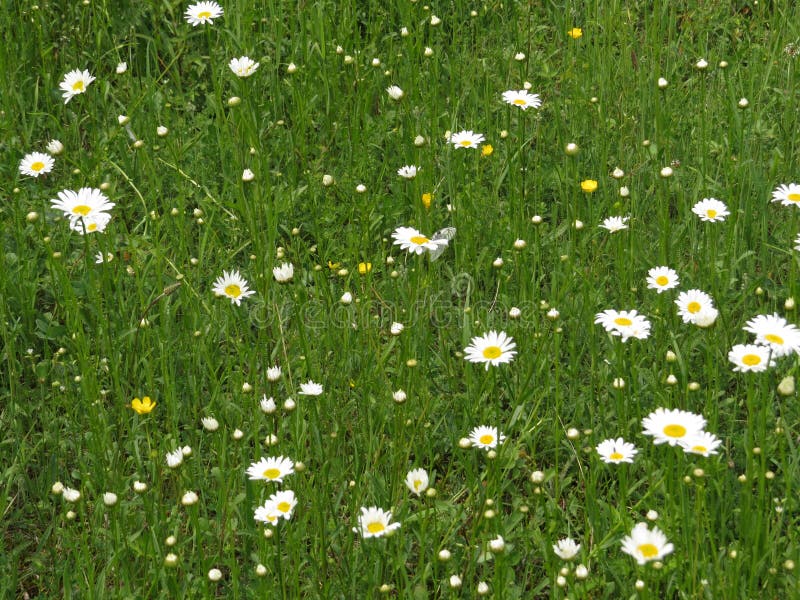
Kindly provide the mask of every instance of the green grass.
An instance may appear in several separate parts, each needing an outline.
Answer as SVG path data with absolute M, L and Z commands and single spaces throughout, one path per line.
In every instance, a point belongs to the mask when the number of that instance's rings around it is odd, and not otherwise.
M 732 346 L 753 341 L 741 328 L 754 315 L 777 313 L 796 323 L 797 311 L 784 303 L 800 296 L 794 239 L 800 230 L 796 208 L 768 202 L 777 185 L 797 181 L 797 60 L 788 50 L 800 43 L 800 10 L 791 2 L 431 2 L 225 0 L 223 17 L 194 28 L 183 19 L 188 1 L 11 2 L 0 18 L 6 41 L 0 47 L 0 179 L 3 264 L 0 273 L 0 484 L 0 596 L 58 598 L 321 597 L 475 597 L 481 580 L 494 598 L 790 598 L 797 588 L 800 412 L 796 395 L 779 396 L 777 383 L 798 371 L 795 354 L 763 373 L 734 373 L 727 356 Z M 713 457 L 691 455 L 643 436 L 641 420 L 659 406 L 701 413 L 724 443 Z M 80 236 L 49 204 L 62 189 L 101 188 L 115 205 L 106 232 Z M 657 564 L 639 565 L 621 550 L 621 541 L 650 510 L 675 549 Z M 456 238 L 435 263 L 392 246 L 391 232 L 406 225 L 428 233 L 455 226 Z M 471 339 L 492 329 L 506 331 L 518 344 L 514 361 L 488 370 L 463 358 Z M 609 308 L 640 311 L 653 323 L 649 338 L 622 342 L 594 324 L 595 314 Z M 708 330 L 682 323 L 673 300 L 691 287 L 710 293 L 721 315 Z M 353 532 L 362 505 L 392 510 L 401 527 L 393 536 L 368 540 Z M 278 489 L 292 489 L 299 501 L 292 518 L 271 529 L 253 519 L 254 510 Z M 279 485 L 246 479 L 245 469 L 262 457 L 283 455 L 305 465 Z M 19 160 L 56 138 L 66 146 L 51 173 L 34 179 L 19 173 Z M 237 306 L 211 292 L 222 271 L 239 270 L 255 293 Z M 640 449 L 633 464 L 605 465 L 593 448 L 601 441 L 622 436 Z M 478 425 L 497 426 L 508 438 L 492 453 L 458 445 Z M 681 288 L 658 294 L 644 283 L 649 268 L 667 264 L 680 274 Z M 98 79 L 65 105 L 58 87 L 65 73 L 86 68 Z M 722 199 L 732 213 L 723 223 L 702 223 L 690 209 L 706 196 Z M 494 152 L 454 148 L 444 136 L 466 128 L 483 134 Z M 542 108 L 519 111 L 500 97 L 526 83 L 542 98 Z M 414 497 L 404 484 L 407 471 L 426 468 L 436 493 Z M 569 535 L 582 545 L 575 562 L 562 562 L 551 545 Z M 238 79 L 226 64 L 244 54 L 261 63 L 251 78 Z M 597 225 L 611 215 L 630 216 L 629 229 L 612 234 Z M 186 445 L 193 451 L 177 469 L 168 469 L 164 455 Z M 271 272 L 284 261 L 295 265 L 294 281 L 279 285 Z M 82 493 L 74 505 L 50 491 L 57 481 Z M 146 395 L 158 404 L 149 415 L 137 415 L 129 403 Z M 297 395 L 309 378 L 325 386 L 319 398 Z M 279 409 L 270 416 L 258 408 L 263 395 L 274 397 Z M 415 180 L 400 179 L 396 169 L 411 164 L 421 167 Z M 384 90 L 394 83 L 406 92 L 397 103 Z M 506 541 L 502 554 L 486 551 L 497 535 Z M 187 489 L 200 495 L 196 505 L 180 505 Z M 282 379 L 268 382 L 266 369 L 278 364 Z M 221 423 L 214 433 L 200 425 L 210 415 Z M 598 180 L 597 192 L 581 192 L 585 179 Z M 113 253 L 114 261 L 96 265 L 96 253 Z M 117 493 L 117 505 L 104 506 L 103 493 Z M 395 320 L 406 326 L 398 337 L 388 332 Z M 578 563 L 588 566 L 588 578 L 574 576 Z M 222 571 L 219 583 L 206 577 L 212 567 Z

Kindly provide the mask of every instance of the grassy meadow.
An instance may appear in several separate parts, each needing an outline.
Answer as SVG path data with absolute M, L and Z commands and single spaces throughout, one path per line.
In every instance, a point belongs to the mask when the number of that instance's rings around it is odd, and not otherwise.
M 800 185 L 798 119 L 800 7 L 790 0 L 735 1 L 249 0 L 192 3 L 187 0 L 11 0 L 0 15 L 0 237 L 0 338 L 0 598 L 206 598 L 787 599 L 797 597 L 800 550 L 800 410 L 795 389 L 800 353 Z

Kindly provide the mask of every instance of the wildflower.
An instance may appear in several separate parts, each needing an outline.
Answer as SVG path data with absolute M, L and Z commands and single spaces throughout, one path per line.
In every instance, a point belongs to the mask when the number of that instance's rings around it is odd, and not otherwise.
M 396 336 L 401 334 L 404 329 L 404 325 L 401 323 L 397 322 L 393 322 L 390 327 L 390 331 L 391 335 Z
M 525 90 L 513 91 L 515 90 L 510 90 L 503 93 L 502 97 L 505 102 L 513 106 L 517 106 L 524 111 L 528 108 L 539 108 L 541 105 L 541 101 L 538 94 L 532 94 Z
M 703 431 L 698 433 L 694 436 L 683 439 L 678 443 L 686 453 L 697 454 L 707 457 L 718 453 L 717 448 L 721 445 L 722 441 L 713 434 L 708 432 Z
M 85 233 L 100 233 L 104 231 L 112 216 L 107 213 L 99 213 L 95 215 L 87 217 L 81 217 L 77 219 L 70 220 L 69 225 L 71 230 L 75 231 L 82 235 Z
M 352 303 L 353 299 L 353 295 L 348 291 L 349 292 L 344 292 L 340 298 L 340 302 L 345 305 L 348 305 Z
M 299 395 L 314 396 L 320 396 L 323 392 L 323 386 L 310 380 L 308 382 L 300 384 L 301 392 L 300 390 Z
M 359 528 L 353 528 L 353 531 L 361 534 L 363 538 L 381 537 L 390 534 L 401 526 L 400 523 L 391 523 L 392 513 L 373 506 L 374 507 L 361 507 L 361 514 L 358 519 L 359 524 Z
M 137 397 L 132 400 L 130 406 L 137 414 L 141 415 L 150 413 L 155 407 L 156 403 L 152 401 L 149 396 L 144 396 L 141 400 Z
M 322 180 L 322 185 L 326 187 L 333 185 L 334 181 L 334 177 L 329 174 L 324 174 Z
M 663 167 L 660 171 L 659 173 L 662 178 L 668 178 L 672 176 L 673 174 L 673 169 L 670 167 Z
M 614 167 L 616 168 L 612 171 L 611 176 L 616 179 L 621 179 L 625 174 L 623 170 L 618 167 Z
M 655 289 L 659 294 L 665 291 L 678 286 L 680 282 L 678 275 L 673 269 L 665 266 L 651 268 L 648 272 L 648 276 L 646 280 L 648 289 Z
M 162 125 L 158 125 L 156 129 L 156 132 L 159 137 L 163 137 L 167 136 L 169 132 L 168 128 Z
M 450 587 L 456 589 L 456 588 L 460 588 L 462 584 L 462 580 L 460 576 L 456 574 L 452 574 L 449 579 L 449 583 Z
M 505 435 L 499 432 L 497 427 L 483 426 L 478 426 L 471 431 L 469 437 L 469 441 L 472 446 L 476 446 L 484 449 L 488 451 L 495 448 L 506 439 Z
M 56 161 L 48 154 L 37 152 L 32 152 L 24 156 L 19 165 L 19 170 L 21 174 L 35 177 L 51 172 Z
M 595 180 L 588 179 L 581 182 L 580 185 L 583 192 L 588 193 L 592 193 L 597 190 L 598 186 L 598 182 Z
M 201 24 L 213 24 L 213 19 L 217 18 L 223 15 L 223 10 L 221 6 L 215 2 L 211 1 L 203 1 L 189 6 L 184 15 L 187 22 L 194 27 Z
M 643 434 L 654 437 L 654 444 L 659 445 L 667 442 L 670 446 L 675 446 L 682 440 L 689 439 L 703 431 L 706 424 L 705 418 L 700 415 L 677 409 L 658 408 L 642 420 Z
M 397 174 L 401 177 L 407 179 L 411 179 L 415 178 L 417 173 L 418 167 L 413 165 L 407 165 L 398 169 Z
M 264 480 L 282 483 L 283 478 L 294 473 L 294 463 L 288 458 L 280 456 L 276 458 L 272 457 L 266 458 L 262 458 L 258 463 L 252 463 L 246 472 L 249 476 L 249 480 Z
M 213 292 L 217 296 L 230 298 L 232 304 L 240 305 L 242 299 L 255 294 L 255 291 L 249 290 L 247 281 L 242 278 L 238 270 L 229 272 L 223 270 L 223 276 L 217 278 L 214 283 Z
M 496 553 L 502 553 L 505 549 L 505 542 L 502 536 L 498 535 L 497 537 L 489 541 L 489 548 L 491 552 Z
M 116 74 L 123 74 L 127 71 L 128 67 L 127 63 L 123 61 L 118 63 L 115 69 Z
M 606 331 L 612 335 L 621 337 L 621 341 L 625 342 L 631 337 L 639 339 L 645 339 L 649 337 L 651 324 L 643 315 L 639 315 L 636 310 L 626 311 L 617 311 L 612 309 L 608 309 L 604 311 L 596 314 L 594 322 L 603 326 Z
M 726 205 L 722 202 L 714 198 L 705 198 L 693 206 L 692 210 L 702 221 L 711 222 L 719 222 L 724 221 L 726 217 L 730 215 Z
M 95 264 L 101 264 L 111 262 L 114 258 L 114 254 L 108 251 L 105 255 L 101 252 L 98 252 L 95 256 Z
M 271 525 L 276 525 L 282 515 L 278 510 L 277 507 L 272 499 L 267 499 L 263 505 L 256 508 L 254 515 L 254 520 Z
M 708 67 L 708 63 L 704 58 L 700 58 L 695 65 L 695 67 L 699 70 L 703 70 L 707 68 Z
M 714 308 L 712 299 L 708 294 L 697 289 L 692 289 L 685 292 L 681 292 L 675 302 L 678 307 L 678 313 L 681 317 L 684 323 L 695 323 L 699 315 L 706 311 Z
M 64 146 L 63 143 L 56 139 L 54 139 L 49 141 L 46 147 L 48 153 L 53 156 L 61 154 L 64 150 Z
M 396 101 L 398 101 L 403 98 L 404 92 L 398 85 L 392 85 L 388 87 L 387 86 L 386 91 L 390 98 Z
M 210 581 L 215 582 L 219 581 L 222 577 L 222 573 L 218 568 L 213 568 L 209 570 L 207 577 Z M 208 3 L 199 3 L 202 4 L 210 4 Z
M 603 222 L 599 227 L 607 229 L 611 233 L 617 232 L 628 228 L 626 223 L 630 217 L 623 217 L 615 216 L 606 218 Z
M 260 63 L 254 61 L 245 55 L 241 57 L 231 59 L 228 66 L 235 75 L 241 78 L 245 78 L 251 76 L 259 67 Z
M 756 335 L 755 343 L 768 346 L 772 351 L 773 356 L 777 358 L 785 356 L 794 352 L 800 354 L 800 331 L 795 325 L 787 323 L 786 319 L 780 317 L 776 314 L 770 315 L 759 315 L 747 321 L 744 330 Z
M 191 506 L 195 504 L 200 500 L 198 494 L 193 491 L 188 491 L 183 494 L 181 501 L 182 506 Z
M 285 283 L 291 281 L 293 277 L 294 273 L 294 266 L 290 263 L 282 263 L 279 267 L 274 267 L 272 271 L 274 277 L 277 282 L 281 283 Z
M 393 400 L 399 404 L 402 404 L 407 399 L 407 395 L 405 391 L 401 389 L 398 390 L 394 392 L 393 393 Z
M 490 144 L 485 144 L 481 146 L 481 156 L 486 157 L 491 156 L 494 150 L 493 146 Z
M 410 489 L 411 492 L 418 496 L 428 488 L 429 484 L 429 476 L 425 469 L 420 468 L 408 471 L 405 481 L 406 486 Z
M 431 26 L 437 26 L 441 23 L 441 19 L 435 15 L 431 15 L 430 22 Z
M 575 27 L 566 32 L 568 36 L 573 39 L 579 39 L 582 35 L 582 29 L 580 28 Z
M 117 495 L 112 492 L 105 492 L 103 495 L 103 502 L 105 505 L 110 507 L 115 505 L 117 503 L 118 499 Z
M 578 145 L 575 143 L 571 142 L 565 145 L 565 153 L 570 156 L 572 156 L 577 155 L 580 149 Z
M 147 484 L 143 482 L 136 480 L 138 481 L 134 481 L 133 486 L 132 485 L 134 492 L 135 492 L 140 494 L 145 492 L 147 489 Z
M 184 455 L 181 449 L 179 448 L 175 450 L 166 454 L 166 463 L 169 468 L 174 469 L 178 467 L 183 463 Z
M 76 221 L 81 218 L 87 219 L 110 210 L 116 205 L 108 201 L 108 198 L 98 189 L 85 187 L 80 189 L 76 192 L 72 190 L 65 190 L 58 192 L 58 200 L 51 200 L 51 207 L 60 210 L 72 221 Z
M 250 169 L 244 169 L 241 178 L 243 182 L 250 182 L 254 180 L 255 176 L 254 172 Z
M 771 202 L 781 202 L 782 205 L 787 206 L 800 206 L 800 185 L 793 183 L 789 183 L 788 185 L 784 184 L 778 186 L 772 193 L 772 197 Z
M 72 488 L 67 487 L 63 487 L 62 496 L 66 502 L 75 503 L 82 497 L 80 491 Z
M 456 148 L 478 148 L 479 144 L 486 140 L 482 134 L 475 133 L 471 130 L 463 130 L 450 136 L 450 142 L 456 146 Z
M 417 230 L 410 227 L 399 227 L 391 234 L 394 240 L 394 245 L 400 245 L 401 249 L 408 250 L 413 254 L 421 255 L 427 251 L 432 252 L 447 246 L 450 240 L 444 238 L 436 239 L 427 237 Z
M 554 552 L 560 559 L 568 561 L 571 560 L 577 555 L 580 550 L 581 545 L 576 543 L 575 541 L 570 538 L 565 538 L 557 541 L 552 547 Z
M 88 70 L 82 70 L 76 69 L 69 72 L 65 75 L 63 81 L 58 85 L 63 92 L 62 96 L 65 100 L 65 104 L 69 102 L 74 96 L 84 93 L 88 85 L 96 79 L 91 75 Z
M 267 369 L 267 377 L 268 381 L 273 382 L 277 381 L 282 376 L 282 369 L 276 365 Z
M 213 432 L 217 430 L 219 426 L 219 422 L 213 417 L 202 417 L 201 422 L 203 427 L 206 431 Z
M 789 396 L 795 393 L 795 377 L 790 375 L 783 378 L 780 382 L 777 388 L 777 392 L 783 396 Z
M 287 520 L 291 519 L 293 510 L 297 504 L 297 500 L 293 491 L 289 490 L 285 490 L 283 491 L 279 491 L 271 495 L 268 501 L 272 503 L 278 515 Z
M 771 357 L 771 351 L 769 347 L 751 344 L 737 344 L 732 347 L 728 354 L 728 360 L 734 364 L 733 370 L 736 372 L 762 372 L 775 365 L 775 361 Z
M 487 371 L 490 365 L 497 366 L 502 363 L 507 363 L 511 362 L 517 353 L 514 349 L 516 345 L 512 338 L 502 331 L 498 333 L 493 330 L 482 336 L 476 336 L 472 338 L 469 346 L 464 350 L 465 354 L 465 359 L 470 362 L 484 363 Z
M 666 536 L 656 527 L 650 530 L 645 522 L 640 522 L 633 529 L 630 535 L 622 539 L 622 550 L 636 559 L 638 565 L 643 565 L 647 562 L 654 560 L 660 559 L 674 551 L 674 545 L 667 542 Z
M 609 464 L 616 464 L 624 462 L 633 463 L 634 458 L 638 451 L 633 444 L 625 441 L 622 437 L 614 439 L 608 439 L 601 442 L 596 449 L 602 461 Z
M 485 582 L 484 581 L 480 581 L 477 585 L 476 589 L 476 593 L 481 596 L 486 595 L 488 594 L 490 590 L 489 585 Z
M 659 88 L 660 89 L 664 89 L 668 87 L 668 81 L 664 78 L 662 77 L 658 79 L 657 84 Z

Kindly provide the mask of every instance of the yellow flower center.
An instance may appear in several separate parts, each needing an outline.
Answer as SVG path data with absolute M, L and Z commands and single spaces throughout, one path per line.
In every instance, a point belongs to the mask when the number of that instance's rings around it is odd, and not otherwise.
M 212 16 L 210 11 L 202 11 L 197 14 L 197 18 L 200 19 L 207 19 L 212 17 L 210 16 Z
M 421 236 L 411 236 L 410 241 L 414 244 L 419 245 L 423 245 L 429 242 L 429 238 L 419 235 Z
M 676 438 L 681 438 L 685 436 L 687 431 L 686 428 L 681 425 L 677 424 L 671 424 L 663 427 L 663 432 L 666 436 Z
M 263 471 L 263 476 L 268 479 L 277 479 L 280 475 L 280 469 L 272 467 L 274 468 L 268 468 Z
M 280 512 L 285 513 L 289 512 L 291 508 L 291 504 L 288 502 L 283 502 L 277 503 L 277 508 Z
M 386 528 L 384 524 L 380 522 L 372 522 L 367 525 L 366 529 L 371 533 L 374 534 L 384 531 Z
M 90 223 L 87 228 L 87 231 L 92 232 L 94 232 L 97 228 L 97 224 L 95 223 Z
M 72 88 L 73 91 L 84 91 L 84 81 L 80 80 L 73 83 Z
M 489 445 L 493 443 L 494 441 L 494 436 L 491 434 L 485 434 L 481 436 L 480 436 L 479 440 L 481 444 L 485 445 Z
M 91 207 L 84 205 L 78 205 L 72 208 L 73 213 L 84 217 L 88 215 L 91 211 Z
M 225 287 L 224 291 L 226 295 L 230 297 L 237 298 L 241 295 L 241 289 L 239 285 L 234 284 L 230 284 Z
M 691 450 L 694 452 L 702 454 L 706 452 L 707 452 L 707 448 L 705 446 L 699 445 L 694 445 L 696 446 L 692 446 Z
M 707 216 L 712 219 L 716 217 L 718 213 L 717 212 L 716 210 L 712 209 L 708 209 L 707 212 Z
M 756 354 L 747 354 L 741 357 L 742 363 L 748 366 L 753 366 L 758 365 L 761 361 L 761 357 Z
M 764 337 L 768 342 L 779 345 L 783 345 L 785 343 L 784 342 L 783 338 L 775 334 L 766 334 Z
M 693 301 L 688 303 L 687 307 L 687 311 L 690 313 L 694 314 L 700 311 L 701 309 L 701 305 L 699 302 Z
M 609 456 L 610 459 L 614 460 L 618 460 L 623 459 L 624 455 L 618 452 L 612 452 Z
M 482 353 L 485 358 L 491 360 L 500 357 L 502 353 L 501 349 L 497 346 L 487 346 Z
M 656 284 L 660 286 L 664 286 L 668 284 L 669 280 L 667 276 L 661 275 L 662 276 L 658 276 L 655 280 Z
M 473 144 L 472 140 L 468 139 L 464 139 L 459 142 L 460 145 L 464 147 L 469 147 Z
M 419 479 L 415 479 L 413 482 L 413 488 L 418 491 L 422 484 L 422 481 Z
M 658 548 L 652 544 L 646 543 L 638 546 L 637 549 L 644 558 L 648 559 L 652 559 L 658 555 Z
M 800 202 L 800 193 L 791 193 L 787 195 L 787 199 L 792 202 Z
M 619 317 L 614 320 L 614 323 L 617 325 L 626 327 L 632 325 L 632 320 L 625 317 Z
M 517 98 L 513 100 L 513 104 L 520 106 L 526 105 L 526 100 L 522 98 Z
M 34 162 L 30 165 L 31 170 L 38 172 L 42 170 L 45 166 L 44 162 L 39 161 Z

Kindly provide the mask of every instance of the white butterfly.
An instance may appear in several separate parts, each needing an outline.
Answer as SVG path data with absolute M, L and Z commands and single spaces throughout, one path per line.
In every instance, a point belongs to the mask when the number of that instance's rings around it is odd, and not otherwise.
M 452 227 L 446 227 L 434 233 L 431 239 L 434 240 L 445 240 L 448 242 L 454 238 L 456 233 L 456 228 Z M 430 260 L 433 261 L 437 260 L 448 246 L 448 244 L 437 245 L 437 249 L 429 251 Z

